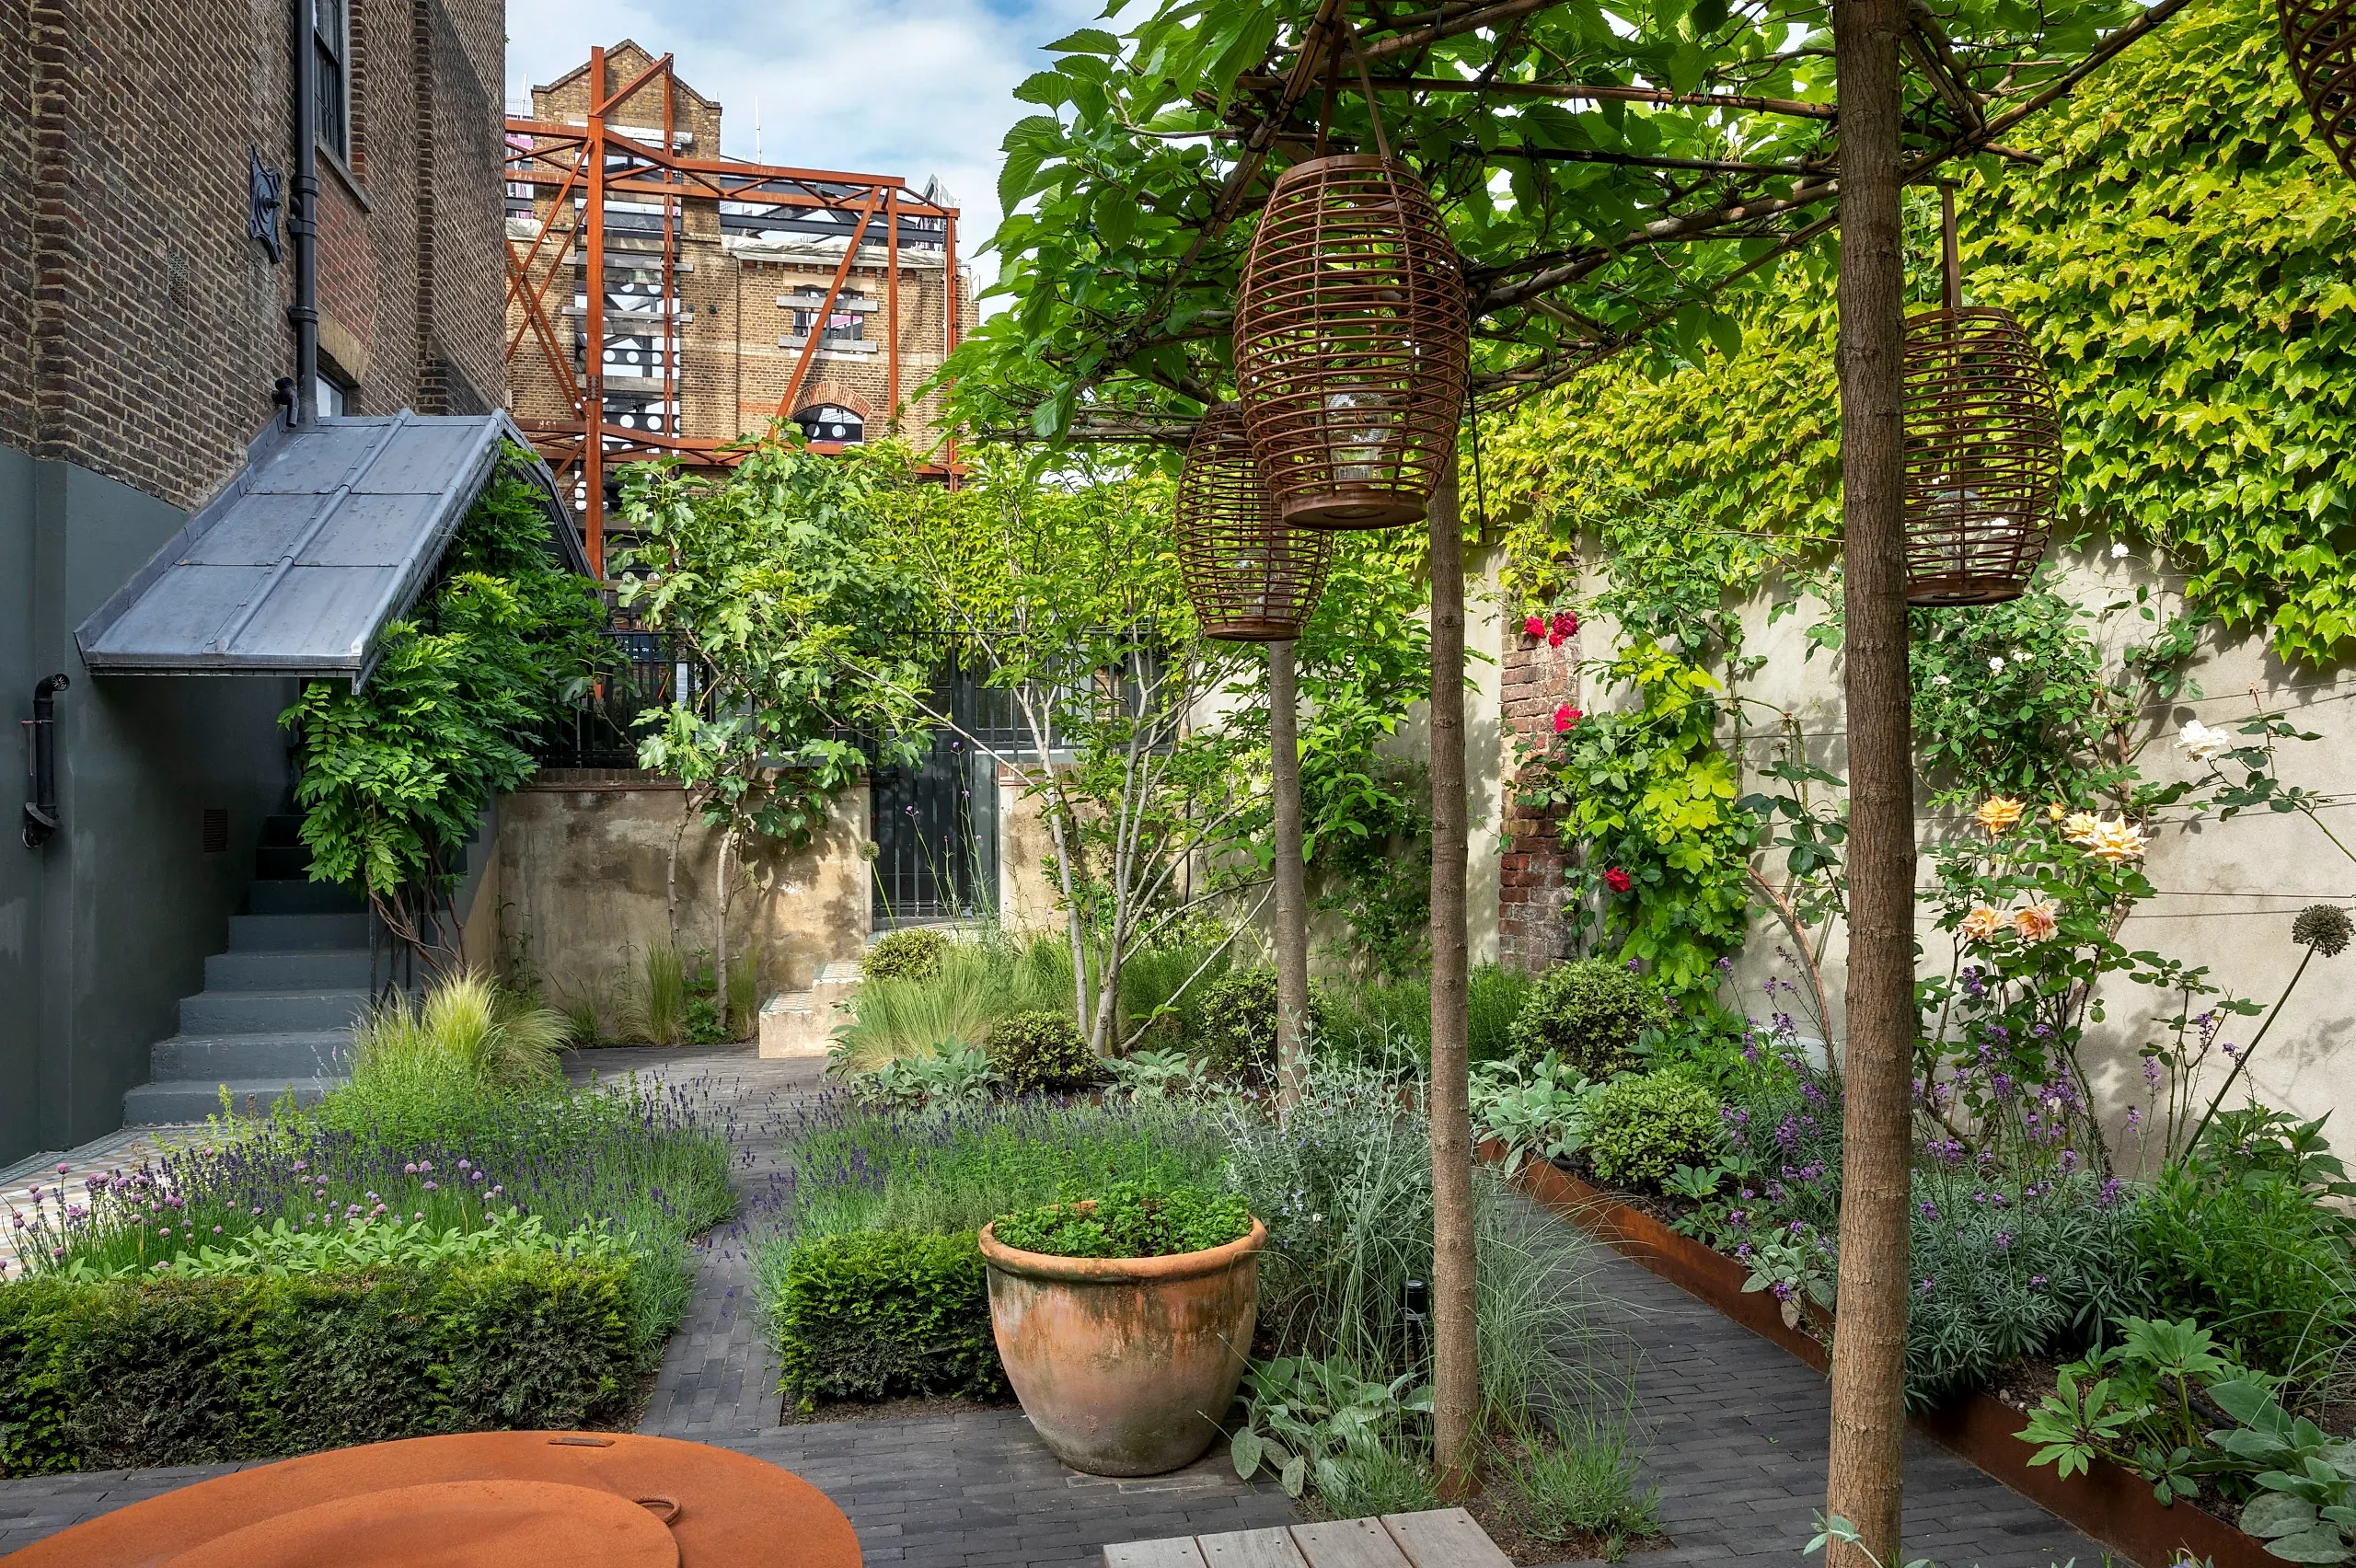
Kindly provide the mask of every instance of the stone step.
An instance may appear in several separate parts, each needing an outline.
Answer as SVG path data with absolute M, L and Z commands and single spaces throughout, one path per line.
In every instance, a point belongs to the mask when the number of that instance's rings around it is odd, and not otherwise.
M 206 991 L 179 1002 L 180 1032 L 191 1036 L 222 1036 L 237 1034 L 306 1032 L 349 1027 L 366 1012 L 372 997 L 364 987 L 267 989 L 263 990 Z
M 291 1091 L 298 1104 L 317 1104 L 329 1090 L 341 1087 L 346 1079 L 323 1077 L 283 1077 L 207 1081 L 193 1078 L 155 1082 L 133 1088 L 124 1095 L 124 1124 L 132 1125 L 197 1123 L 222 1111 L 220 1090 L 225 1082 L 236 1115 L 266 1114 L 273 1103 Z
M 208 1087 L 216 1081 L 320 1076 L 346 1071 L 353 1048 L 353 1035 L 348 1029 L 226 1035 L 177 1035 L 151 1046 L 151 1081 L 157 1084 L 182 1079 L 201 1079 Z
M 298 844 L 289 845 L 262 844 L 256 847 L 256 874 L 258 879 L 293 879 L 305 878 L 312 862 L 312 853 L 308 847 Z
M 369 987 L 372 981 L 371 954 L 364 948 L 237 951 L 209 956 L 205 962 L 205 984 L 208 991 L 274 991 Z
M 357 889 L 336 884 L 311 882 L 306 879 L 263 879 L 250 884 L 248 899 L 248 913 L 259 916 L 269 915 L 366 913 L 365 900 Z
M 758 1056 L 764 1059 L 825 1057 L 833 1043 L 833 1029 L 838 1019 L 831 1006 L 819 1006 L 810 991 L 774 994 L 762 1007 L 758 1018 Z
M 369 941 L 368 917 L 364 912 L 349 913 L 242 915 L 230 917 L 229 942 L 231 951 L 279 951 L 322 949 L 367 949 Z

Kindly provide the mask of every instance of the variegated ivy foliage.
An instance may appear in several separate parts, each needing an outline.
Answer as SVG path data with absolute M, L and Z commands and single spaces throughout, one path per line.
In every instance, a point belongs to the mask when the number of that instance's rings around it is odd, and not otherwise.
M 2034 336 L 2058 389 L 2065 457 L 2062 531 L 2101 530 L 2158 547 L 2189 579 L 2185 598 L 2233 628 L 2263 633 L 2284 660 L 2324 664 L 2356 650 L 2356 580 L 2348 476 L 2356 430 L 2356 190 L 2321 150 L 2284 65 L 2272 9 L 2256 0 L 2216 0 L 2181 14 L 2016 135 L 2041 165 L 1976 165 L 1960 191 L 1965 301 L 2013 310 Z M 1642 502 L 1674 498 L 1698 523 L 1830 547 L 1840 523 L 1839 423 L 1834 368 L 1833 246 L 1830 239 L 1744 305 L 1745 353 L 1658 375 L 1634 363 L 1588 375 L 1573 387 L 1484 423 L 1484 458 L 1493 500 L 1515 517 L 1519 581 L 1542 597 L 1576 536 Z M 1936 301 L 1935 203 L 1923 192 L 1910 210 L 1910 296 Z
M 1525 298 L 1484 296 L 1480 352 L 1486 365 L 1547 375 L 1630 344 L 1657 368 L 1738 352 L 1745 321 L 1717 287 L 1775 249 L 1773 232 L 1664 243 L 1637 232 L 1667 217 L 1687 219 L 1762 195 L 1784 198 L 1826 167 L 1835 148 L 1828 115 L 1757 110 L 1753 96 L 1827 107 L 1834 96 L 1824 9 L 1794 5 L 1735 7 L 1724 0 L 1636 0 L 1539 7 L 1486 27 L 1357 1 L 1341 6 L 1377 86 L 1386 144 L 1432 188 L 1478 288 L 1540 271 L 1532 257 L 1577 262 L 1540 311 Z M 987 318 L 945 367 L 955 414 L 982 429 L 1060 438 L 1079 413 L 1192 411 L 1232 386 L 1229 334 L 1242 260 L 1268 178 L 1316 154 L 1322 121 L 1329 151 L 1374 151 L 1379 144 L 1357 74 L 1345 56 L 1336 67 L 1338 95 L 1303 94 L 1258 176 L 1224 195 L 1242 140 L 1276 108 L 1322 0 L 1112 0 L 1106 25 L 1059 39 L 1015 96 L 1038 109 L 1007 133 L 998 193 L 1007 216 L 991 242 L 1011 308 Z M 2001 107 L 2019 99 L 2141 10 L 2125 0 L 2022 6 L 2008 0 L 1942 0 L 1933 9 L 1962 75 Z M 1746 101 L 1673 103 L 1390 87 L 1381 82 L 1453 83 L 1474 78 L 1503 85 L 1617 86 L 1661 95 L 1746 95 Z M 1907 126 L 1918 150 L 1952 141 L 1961 124 L 1907 58 Z M 1733 160 L 1744 169 L 1650 167 L 1590 158 Z M 1749 289 L 1774 276 L 1764 265 L 1739 280 Z

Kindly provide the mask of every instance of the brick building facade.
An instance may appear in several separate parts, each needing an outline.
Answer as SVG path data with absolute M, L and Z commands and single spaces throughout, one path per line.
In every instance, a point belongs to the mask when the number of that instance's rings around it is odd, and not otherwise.
M 901 217 L 895 289 L 883 214 L 872 218 L 825 322 L 814 319 L 843 259 L 849 236 L 808 232 L 753 199 L 727 203 L 691 191 L 677 200 L 666 282 L 661 197 L 608 195 L 606 232 L 606 409 L 607 423 L 709 445 L 762 433 L 778 416 L 811 329 L 821 339 L 787 415 L 800 420 L 815 441 L 875 439 L 895 425 L 923 453 L 938 452 L 944 435 L 939 395 L 915 396 L 943 362 L 952 341 L 949 229 L 939 219 Z M 527 430 L 579 420 L 573 390 L 587 372 L 585 250 L 565 207 L 580 194 L 549 182 L 508 184 L 509 245 L 537 282 L 550 265 L 564 271 L 544 294 L 554 342 L 542 339 L 520 299 L 508 302 L 514 412 Z M 532 91 L 531 121 L 510 123 L 511 147 L 532 145 L 523 126 L 585 127 L 594 102 L 639 83 L 606 106 L 606 125 L 645 145 L 660 144 L 667 119 L 673 153 L 684 158 L 720 159 L 722 107 L 667 73 L 637 43 L 626 40 L 603 52 L 604 82 L 593 84 L 589 63 Z M 958 335 L 978 319 L 963 268 L 953 287 Z M 858 190 L 814 179 L 804 190 Z
M 284 675 L 92 675 L 75 632 L 246 467 L 250 443 L 281 418 L 272 391 L 293 370 L 294 259 L 282 206 L 264 224 L 282 254 L 248 231 L 257 167 L 291 195 L 295 167 L 294 0 L 0 0 L 0 698 L 13 736 L 38 681 L 64 676 L 53 729 L 62 828 L 38 844 L 17 844 L 13 801 L 0 858 L 0 1165 L 33 1149 L 65 1147 L 118 1125 L 125 1090 L 146 1078 L 150 1043 L 172 1034 L 179 998 L 195 993 L 251 878 L 264 817 L 288 808 L 287 742 L 276 721 L 295 692 Z M 505 9 L 499 0 L 318 0 L 319 81 L 344 109 L 320 128 L 318 268 L 321 378 L 347 413 L 481 413 L 504 405 L 499 163 Z

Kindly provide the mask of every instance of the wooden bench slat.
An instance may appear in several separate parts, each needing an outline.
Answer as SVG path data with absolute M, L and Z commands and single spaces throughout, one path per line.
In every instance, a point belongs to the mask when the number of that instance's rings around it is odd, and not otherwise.
M 1296 1526 L 1291 1533 L 1310 1568 L 1415 1568 L 1407 1557 L 1377 1520 L 1364 1518 Z
M 1194 1538 L 1184 1537 L 1106 1545 L 1103 1551 L 1106 1568 L 1206 1568 L 1203 1556 Z
M 1510 1562 L 1465 1509 L 1456 1507 L 1441 1510 L 1385 1516 L 1380 1524 L 1415 1568 L 1511 1568 Z
M 1207 1568 L 1307 1568 L 1288 1528 L 1274 1528 L 1196 1537 Z

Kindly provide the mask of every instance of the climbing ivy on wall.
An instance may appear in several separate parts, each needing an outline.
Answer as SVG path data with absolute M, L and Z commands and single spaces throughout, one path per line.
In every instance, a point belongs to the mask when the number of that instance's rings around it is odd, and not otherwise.
M 2356 567 L 2346 471 L 2356 455 L 2356 189 L 2322 153 L 2283 65 L 2273 19 L 2260 0 L 2204 0 L 2026 128 L 2020 144 L 2045 160 L 2036 167 L 1982 160 L 1960 192 L 1966 299 L 2015 310 L 2035 336 L 2059 389 L 2066 458 L 2062 524 L 2127 533 L 2161 547 L 2189 578 L 2186 598 L 2237 629 L 2263 629 L 2284 659 L 2320 664 L 2356 651 Z M 1591 532 L 1628 491 L 1675 496 L 1713 526 L 1828 540 L 1838 535 L 1839 490 L 1831 241 L 1749 303 L 1744 352 L 1649 379 L 1645 366 L 1608 367 L 1484 428 L 1489 487 L 1514 516 L 1518 580 L 1537 586 L 1579 532 Z M 1916 202 L 1910 293 L 1928 300 L 1937 286 L 1927 202 Z

